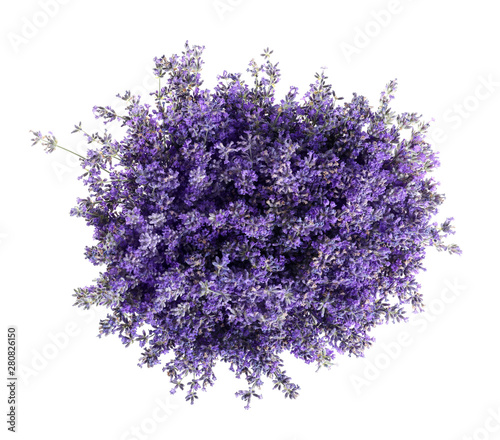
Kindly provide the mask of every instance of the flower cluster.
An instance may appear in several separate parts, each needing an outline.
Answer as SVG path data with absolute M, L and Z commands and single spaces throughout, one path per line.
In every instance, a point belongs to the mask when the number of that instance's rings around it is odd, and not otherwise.
M 417 279 L 428 245 L 460 255 L 459 247 L 442 241 L 452 230 L 450 217 L 442 225 L 430 222 L 444 198 L 429 172 L 440 163 L 424 137 L 428 126 L 416 113 L 397 114 L 388 107 L 397 85 L 392 80 L 381 95 L 379 107 L 374 110 L 363 96 L 355 94 L 349 103 L 336 96 L 322 71 L 299 103 L 296 98 L 299 89 L 292 87 L 283 99 L 276 103 L 274 91 L 281 72 L 270 60 L 272 51 L 264 50 L 262 65 L 252 59 L 247 70 L 253 78 L 253 86 L 247 85 L 240 75 L 224 71 L 213 91 L 201 88 L 202 45 L 190 47 L 187 42 L 182 56 L 155 58 L 155 74 L 159 80 L 159 89 L 151 93 L 152 105 L 127 92 L 123 96 L 127 114 L 119 115 L 111 107 L 94 107 L 95 115 L 107 124 L 116 121 L 127 131 L 119 141 L 107 133 L 86 134 L 79 124 L 74 131 L 83 132 L 89 143 L 88 154 L 80 158 L 84 173 L 80 176 L 90 192 L 71 212 L 93 227 L 96 244 L 85 248 L 86 259 L 106 268 L 91 286 L 75 289 L 76 306 L 105 305 L 111 312 L 100 323 L 100 336 L 117 332 L 125 345 L 137 341 L 143 349 L 139 365 L 155 366 L 166 353 L 175 355 L 163 367 L 173 384 L 172 393 L 187 386 L 186 400 L 193 402 L 200 387 L 203 391 L 216 380 L 213 369 L 218 360 L 228 363 L 238 379 L 243 374 L 249 386 L 237 392 L 248 406 L 267 376 L 288 398 L 296 398 L 299 388 L 286 373 L 280 354 L 287 351 L 308 363 L 329 368 L 337 353 L 359 356 L 374 342 L 369 330 L 383 322 L 406 320 L 405 305 L 422 312 L 422 297 Z M 59 146 L 54 136 L 34 132 L 34 144 L 41 142 L 49 152 Z

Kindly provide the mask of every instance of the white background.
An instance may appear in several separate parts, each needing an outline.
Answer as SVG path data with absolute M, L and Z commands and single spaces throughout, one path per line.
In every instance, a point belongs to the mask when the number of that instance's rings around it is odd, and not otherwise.
M 4 1 L 0 7 L 1 67 L 0 254 L 2 371 L 6 371 L 6 328 L 13 323 L 18 328 L 20 373 L 17 439 L 195 439 L 201 438 L 238 439 L 425 439 L 500 438 L 500 389 L 498 256 L 498 194 L 500 73 L 498 12 L 495 1 L 288 1 L 242 0 L 48 1 Z M 183 52 L 185 41 L 204 46 L 204 86 L 212 88 L 222 70 L 245 73 L 249 62 L 269 46 L 283 74 L 277 96 L 281 99 L 291 85 L 298 86 L 301 97 L 323 65 L 337 95 L 350 99 L 353 92 L 364 95 L 375 105 L 387 81 L 397 78 L 400 85 L 393 103 L 394 110 L 422 113 L 427 121 L 435 117 L 430 136 L 435 149 L 440 151 L 441 166 L 435 175 L 446 198 L 436 221 L 453 215 L 457 232 L 451 239 L 462 247 L 462 257 L 429 250 L 420 280 L 427 310 L 424 315 L 411 315 L 411 322 L 383 326 L 373 333 L 378 340 L 363 358 L 339 358 L 333 368 L 315 373 L 315 367 L 285 355 L 287 373 L 301 386 L 299 399 L 290 401 L 266 382 L 262 400 L 255 399 L 249 412 L 233 392 L 246 387 L 244 379 L 236 380 L 226 364 L 217 365 L 215 385 L 192 406 L 184 400 L 184 392 L 170 396 L 170 382 L 160 368 L 138 368 L 139 347 L 124 348 L 117 336 L 97 339 L 99 319 L 107 314 L 104 308 L 83 313 L 73 306 L 73 288 L 90 285 L 99 272 L 83 256 L 84 246 L 92 243 L 92 231 L 83 220 L 69 216 L 69 211 L 87 192 L 76 178 L 81 173 L 76 159 L 61 150 L 47 156 L 41 146 L 31 147 L 29 130 L 52 131 L 64 146 L 83 152 L 86 145 L 81 136 L 69 133 L 80 120 L 89 133 L 103 128 L 93 117 L 92 106 L 116 103 L 114 96 L 127 90 L 143 95 L 156 87 L 151 72 L 153 57 Z M 6 386 L 2 385 L 2 439 L 6 429 Z

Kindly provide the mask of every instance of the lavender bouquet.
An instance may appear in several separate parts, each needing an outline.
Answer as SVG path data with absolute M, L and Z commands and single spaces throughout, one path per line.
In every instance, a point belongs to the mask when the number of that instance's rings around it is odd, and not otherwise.
M 103 305 L 111 311 L 100 323 L 100 336 L 117 332 L 125 346 L 137 341 L 143 349 L 139 365 L 155 366 L 166 353 L 174 356 L 163 367 L 173 385 L 172 394 L 188 380 L 185 399 L 192 402 L 216 380 L 213 370 L 218 359 L 227 363 L 238 379 L 244 374 L 248 387 L 235 393 L 245 401 L 247 410 L 266 376 L 286 397 L 295 398 L 300 388 L 286 373 L 280 353 L 287 351 L 306 362 L 329 368 L 337 354 L 361 356 L 374 340 L 368 332 L 379 323 L 406 320 L 405 306 L 418 313 L 424 308 L 417 278 L 428 246 L 460 255 L 459 246 L 442 242 L 448 234 L 453 234 L 450 217 L 441 225 L 430 221 L 444 199 L 430 173 L 440 163 L 424 137 L 429 125 L 415 113 L 395 114 L 389 107 L 397 81 L 389 82 L 375 111 L 364 97 L 354 94 L 351 102 L 341 102 L 321 72 L 299 103 L 296 99 L 298 90 L 295 86 L 277 104 L 274 92 L 281 71 L 270 60 L 272 51 L 265 49 L 263 65 L 252 60 L 247 70 L 255 81 L 250 88 L 239 75 L 224 71 L 213 91 L 201 88 L 202 47 L 186 45 L 182 56 L 155 58 L 155 74 L 159 80 L 158 90 L 153 92 L 154 106 L 127 92 L 117 96 L 126 102 L 126 115 L 119 115 L 110 106 L 93 108 L 97 118 L 121 124 L 127 131 L 122 139 L 114 139 L 108 132 L 88 134 L 78 124 L 73 131 L 82 133 L 90 143 L 86 157 L 80 156 L 83 181 L 90 193 L 70 211 L 94 228 L 95 244 L 84 249 L 87 260 L 106 269 L 90 286 L 75 289 L 76 306 Z M 40 142 L 49 153 L 60 146 L 53 134 L 34 133 L 33 145 Z

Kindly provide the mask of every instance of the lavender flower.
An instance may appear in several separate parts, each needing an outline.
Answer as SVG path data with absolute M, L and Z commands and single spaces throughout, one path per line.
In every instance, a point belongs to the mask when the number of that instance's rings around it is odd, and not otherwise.
M 119 97 L 128 103 L 126 115 L 118 115 L 111 107 L 94 107 L 95 116 L 127 127 L 123 139 L 115 140 L 108 134 L 84 134 L 90 143 L 101 144 L 80 159 L 85 172 L 80 176 L 90 193 L 70 212 L 94 228 L 97 245 L 86 248 L 86 257 L 94 264 L 107 266 L 93 286 L 75 289 L 76 305 L 87 308 L 92 304 L 109 306 L 111 313 L 100 322 L 100 336 L 117 332 L 125 345 L 138 341 L 143 350 L 139 365 L 155 366 L 163 355 L 173 352 L 176 356 L 163 365 L 176 392 L 188 378 L 186 400 L 193 401 L 216 380 L 213 369 L 218 360 L 229 364 L 238 379 L 244 374 L 248 387 L 235 393 L 245 401 L 247 410 L 266 376 L 288 398 L 296 398 L 299 388 L 286 374 L 280 354 L 287 351 L 308 363 L 329 368 L 337 354 L 361 356 L 374 340 L 369 333 L 378 323 L 404 320 L 407 306 L 415 312 L 424 310 L 417 280 L 428 246 L 460 255 L 458 245 L 443 243 L 446 236 L 454 233 L 450 217 L 442 224 L 430 223 L 444 199 L 430 173 L 440 162 L 425 138 L 428 125 L 416 113 L 396 115 L 389 106 L 398 83 L 389 82 L 375 111 L 364 97 L 356 94 L 342 105 L 322 72 L 298 104 L 296 86 L 282 100 L 275 103 L 274 90 L 281 72 L 270 60 L 272 51 L 264 50 L 262 66 L 252 60 L 247 70 L 255 80 L 252 88 L 237 74 L 224 72 L 214 90 L 202 89 L 201 70 L 203 48 L 187 44 L 182 56 L 156 58 L 154 71 L 162 85 L 153 93 L 154 106 L 127 92 Z M 41 142 L 49 152 L 60 146 L 52 134 L 44 136 L 34 131 L 34 144 Z M 403 139 L 402 130 L 412 130 L 408 140 Z

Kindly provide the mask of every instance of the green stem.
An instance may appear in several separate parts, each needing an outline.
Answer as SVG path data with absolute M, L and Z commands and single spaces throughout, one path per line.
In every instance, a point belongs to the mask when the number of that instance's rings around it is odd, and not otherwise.
M 55 144 L 55 147 L 60 148 L 77 156 L 85 160 L 86 158 L 82 156 L 77 153 L 73 152 L 72 150 L 66 149 L 67 148 L 61 146 L 57 144 Z M 110 174 L 111 173 L 107 170 L 103 168 L 100 169 Z M 86 169 L 88 171 L 85 167 L 84 169 Z
M 55 144 L 55 147 L 60 148 L 73 154 L 85 160 L 86 158 L 82 156 L 77 153 L 76 153 L 71 150 L 65 148 L 57 144 Z

